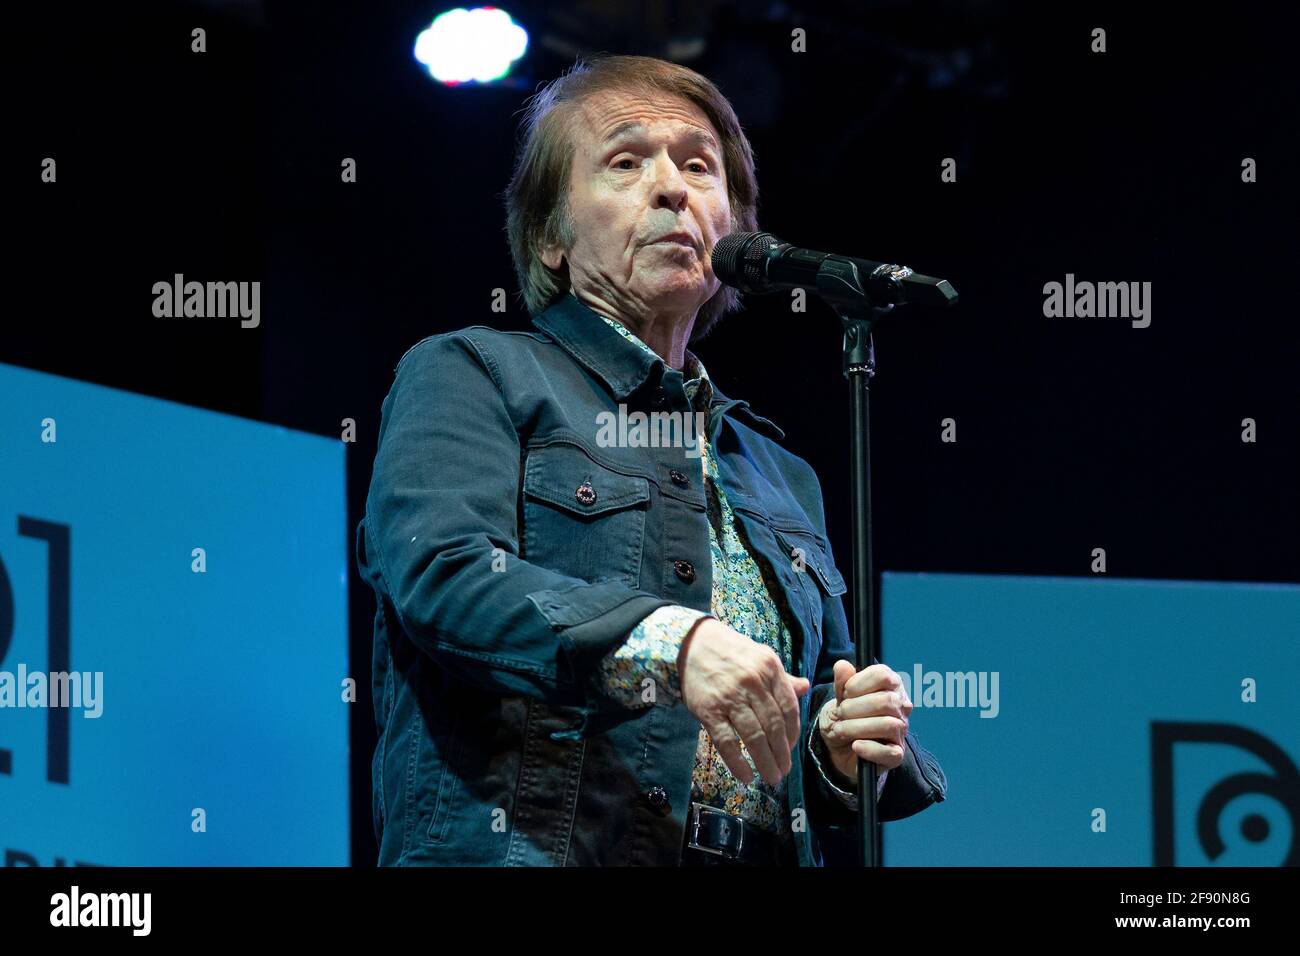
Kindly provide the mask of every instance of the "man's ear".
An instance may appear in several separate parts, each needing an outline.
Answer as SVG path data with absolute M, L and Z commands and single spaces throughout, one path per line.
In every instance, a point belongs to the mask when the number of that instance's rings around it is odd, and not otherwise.
M 564 260 L 564 250 L 558 245 L 549 245 L 540 250 L 539 257 L 545 266 L 550 269 L 555 271 L 559 270 Z

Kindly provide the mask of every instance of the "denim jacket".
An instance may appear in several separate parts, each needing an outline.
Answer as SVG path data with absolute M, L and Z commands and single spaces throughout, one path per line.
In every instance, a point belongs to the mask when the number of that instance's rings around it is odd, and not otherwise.
M 382 409 L 378 451 L 355 549 L 359 570 L 376 594 L 372 684 L 379 737 L 372 763 L 374 825 L 381 865 L 676 865 L 680 859 L 700 724 L 683 705 L 632 710 L 601 693 L 593 676 L 601 661 L 648 613 L 671 604 L 709 611 L 712 577 L 704 490 L 694 482 L 681 483 L 691 449 L 681 442 L 650 447 L 596 440 L 606 413 L 690 412 L 681 374 L 655 356 L 625 348 L 617 333 L 568 292 L 534 320 L 535 332 L 508 333 L 477 326 L 421 340 L 403 356 Z M 839 858 L 852 852 L 857 812 L 833 794 L 815 768 L 809 746 L 816 714 L 833 689 L 833 661 L 854 658 L 841 598 L 847 588 L 831 556 L 818 481 L 809 464 L 780 447 L 781 429 L 715 388 L 706 426 L 722 486 L 750 543 L 774 569 L 795 622 L 794 675 L 808 677 L 814 688 L 800 699 L 801 732 L 787 786 L 800 866 L 822 865 L 823 847 L 836 840 Z M 946 797 L 946 779 L 938 763 L 909 732 L 902 765 L 888 774 L 878 804 L 882 822 L 909 816 Z

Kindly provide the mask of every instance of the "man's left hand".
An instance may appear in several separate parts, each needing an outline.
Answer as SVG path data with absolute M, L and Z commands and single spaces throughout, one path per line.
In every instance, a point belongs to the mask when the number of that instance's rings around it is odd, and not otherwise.
M 835 767 L 843 776 L 856 781 L 859 758 L 873 763 L 883 770 L 893 769 L 902 764 L 909 716 L 913 706 L 898 674 L 883 663 L 872 665 L 858 672 L 851 661 L 839 660 L 834 665 L 835 700 L 824 705 L 818 716 L 818 727 L 828 754 Z

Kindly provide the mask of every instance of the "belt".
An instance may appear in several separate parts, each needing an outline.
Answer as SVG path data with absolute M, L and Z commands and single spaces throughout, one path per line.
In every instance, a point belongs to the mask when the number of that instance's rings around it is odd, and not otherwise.
M 780 864 L 780 848 L 776 836 L 736 816 L 692 800 L 686 826 L 686 850 L 707 854 L 708 858 L 692 857 L 689 852 L 684 854 L 687 858 L 684 862 L 700 865 L 732 863 L 763 866 Z

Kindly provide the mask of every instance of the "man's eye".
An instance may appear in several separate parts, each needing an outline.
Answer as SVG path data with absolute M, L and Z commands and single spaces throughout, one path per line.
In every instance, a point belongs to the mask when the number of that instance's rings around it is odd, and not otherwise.
M 708 173 L 709 169 L 708 165 L 702 161 L 692 161 L 688 166 L 696 166 L 700 167 L 699 171 L 703 173 Z
M 633 168 L 635 165 L 635 160 L 628 158 L 617 160 L 614 164 L 616 168 L 622 167 L 624 163 L 632 164 L 633 165 L 625 168 Z

